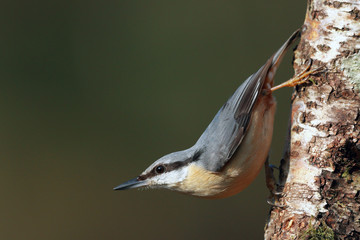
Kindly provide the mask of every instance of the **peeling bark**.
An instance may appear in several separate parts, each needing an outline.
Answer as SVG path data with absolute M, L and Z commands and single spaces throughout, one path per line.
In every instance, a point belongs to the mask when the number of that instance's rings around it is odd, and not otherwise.
M 305 30 L 295 54 L 294 66 L 295 72 L 300 73 L 309 59 L 313 60 L 313 69 L 325 65 L 326 71 L 310 77 L 312 81 L 296 88 L 292 98 L 291 126 L 289 130 L 289 140 L 281 166 L 280 179 L 280 185 L 284 193 L 278 202 L 286 208 L 272 207 L 266 228 L 265 239 L 360 239 L 360 62 L 360 1 L 356 0 L 340 1 L 309 0 L 304 26 Z M 310 238 L 315 236 L 319 238 Z

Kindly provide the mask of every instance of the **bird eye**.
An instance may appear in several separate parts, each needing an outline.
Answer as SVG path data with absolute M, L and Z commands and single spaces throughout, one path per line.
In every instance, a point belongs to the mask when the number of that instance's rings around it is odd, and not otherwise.
M 155 170 L 156 173 L 159 174 L 163 173 L 165 171 L 165 167 L 162 165 L 160 165 L 156 167 Z

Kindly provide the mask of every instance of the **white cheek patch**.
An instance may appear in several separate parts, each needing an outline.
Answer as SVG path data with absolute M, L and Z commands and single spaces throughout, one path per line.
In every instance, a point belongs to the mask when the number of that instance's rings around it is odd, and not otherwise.
M 182 168 L 168 172 L 155 176 L 151 179 L 154 184 L 157 185 L 169 185 L 177 183 L 183 181 L 186 177 L 188 172 L 186 167 L 182 167 Z

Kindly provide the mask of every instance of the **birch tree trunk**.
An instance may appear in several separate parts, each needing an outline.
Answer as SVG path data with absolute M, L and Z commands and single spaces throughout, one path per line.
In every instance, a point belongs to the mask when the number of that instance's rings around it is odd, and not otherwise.
M 279 200 L 280 204 L 287 205 L 283 208 L 272 207 L 265 233 L 265 239 L 360 239 L 360 104 L 360 0 L 339 1 L 321 0 L 309 0 L 304 24 L 305 30 L 295 54 L 294 67 L 297 74 L 305 68 L 307 60 L 313 59 L 312 69 L 322 66 L 326 67 L 325 71 L 311 77 L 312 81 L 304 85 L 296 87 L 292 100 L 291 126 L 289 130 L 289 139 L 282 162 L 280 172 L 280 185 L 283 189 L 284 194 Z

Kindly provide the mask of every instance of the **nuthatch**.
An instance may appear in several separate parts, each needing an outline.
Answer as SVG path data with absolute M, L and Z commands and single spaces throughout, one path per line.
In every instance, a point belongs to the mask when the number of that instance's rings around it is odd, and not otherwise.
M 239 193 L 253 181 L 260 171 L 268 155 L 271 144 L 276 103 L 272 93 L 275 88 L 272 89 L 274 76 L 282 58 L 291 44 L 300 36 L 300 30 L 296 30 L 276 53 L 272 55 L 262 67 L 242 84 L 220 109 L 212 121 L 198 140 L 195 145 L 185 150 L 168 154 L 157 160 L 136 178 L 126 182 L 114 188 L 114 190 L 121 190 L 141 187 L 160 188 L 165 188 L 200 197 L 209 198 L 224 198 Z M 293 86 L 298 82 L 302 82 L 308 73 L 284 85 Z

